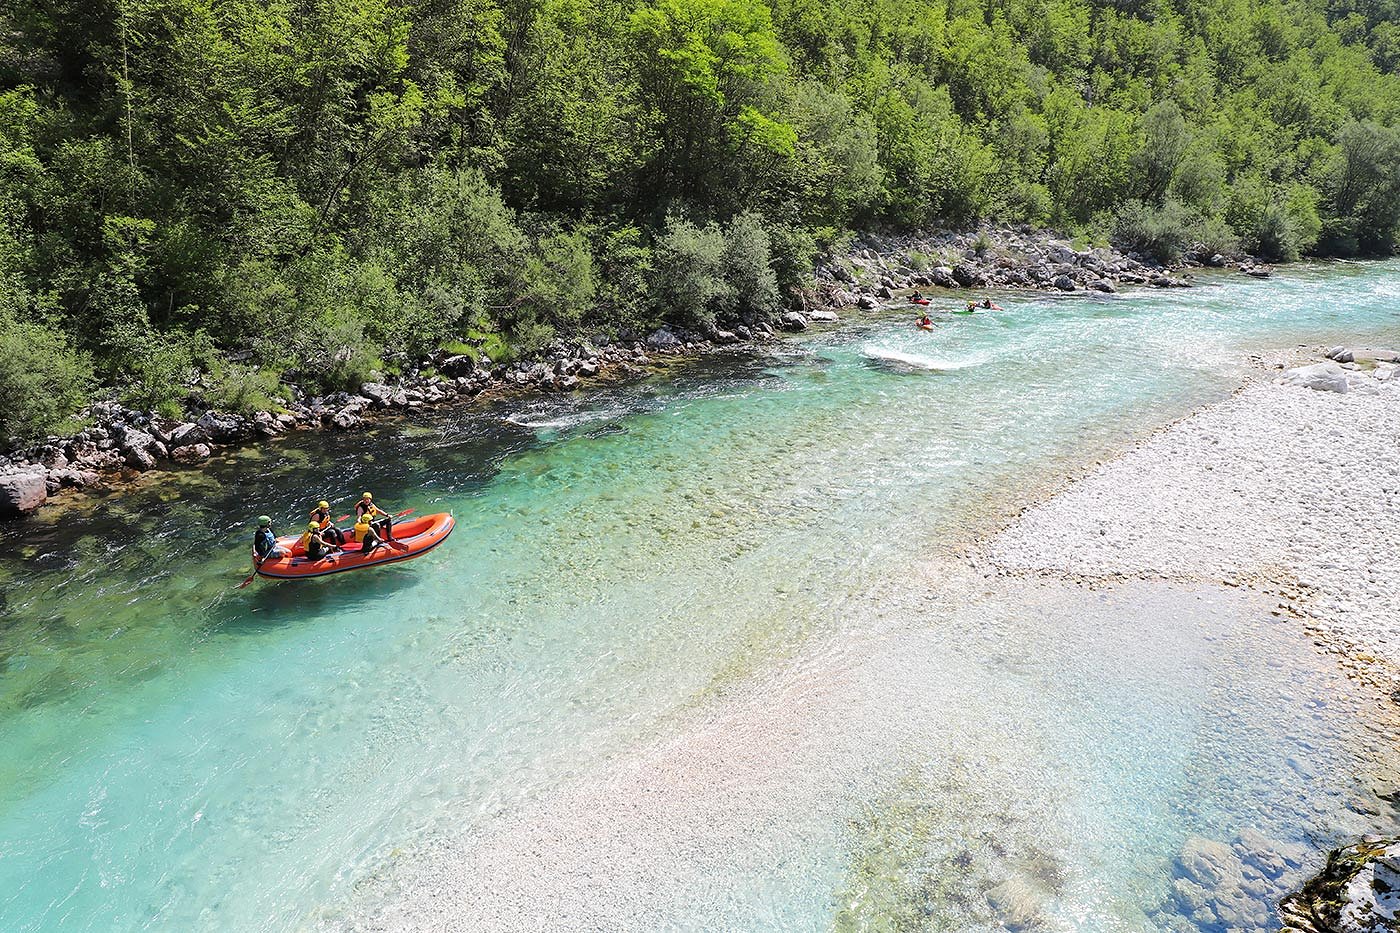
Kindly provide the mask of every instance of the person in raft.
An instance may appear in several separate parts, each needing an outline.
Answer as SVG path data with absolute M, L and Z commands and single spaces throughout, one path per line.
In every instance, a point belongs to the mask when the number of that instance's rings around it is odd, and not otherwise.
M 345 538 L 345 533 L 334 526 L 334 522 L 330 515 L 330 509 L 328 501 L 322 499 L 310 513 L 309 520 L 319 525 L 323 537 L 329 542 L 338 546 L 344 544 Z
M 313 561 L 319 561 L 329 556 L 340 548 L 326 539 L 319 524 L 315 521 L 308 523 L 306 535 L 304 536 L 305 544 L 305 553 L 308 560 Z
M 392 516 L 374 505 L 372 493 L 364 492 L 359 503 L 355 507 L 357 523 L 365 522 L 370 524 L 378 537 L 384 541 L 392 541 Z
M 284 556 L 284 551 L 277 545 L 276 536 L 271 527 L 271 517 L 263 515 L 258 517 L 258 528 L 255 534 L 253 544 L 254 552 L 259 560 L 275 559 Z
M 361 545 L 361 554 L 366 555 L 378 548 L 383 542 L 373 528 L 368 516 L 362 515 L 357 518 L 352 534 L 353 540 Z
M 918 326 L 923 327 L 927 327 L 932 326 L 932 320 L 928 312 L 925 312 L 918 321 Z

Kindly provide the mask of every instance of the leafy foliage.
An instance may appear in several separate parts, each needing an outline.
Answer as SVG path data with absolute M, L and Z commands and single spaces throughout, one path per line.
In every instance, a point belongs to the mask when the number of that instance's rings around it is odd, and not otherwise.
M 68 418 L 92 375 L 143 404 L 179 407 L 195 371 L 214 372 L 208 401 L 244 405 L 278 395 L 272 373 L 344 388 L 445 344 L 488 345 L 503 359 L 581 326 L 616 332 L 767 316 L 806 281 L 816 249 L 859 227 L 961 225 L 982 219 L 1059 225 L 1072 235 L 1117 239 L 1166 259 L 1195 243 L 1278 256 L 1393 253 L 1400 227 L 1400 35 L 1394 0 L 1346 3 L 1310 0 L 492 0 L 122 0 L 92 5 L 15 0 L 0 15 L 0 329 L 7 346 L 5 431 L 34 431 Z

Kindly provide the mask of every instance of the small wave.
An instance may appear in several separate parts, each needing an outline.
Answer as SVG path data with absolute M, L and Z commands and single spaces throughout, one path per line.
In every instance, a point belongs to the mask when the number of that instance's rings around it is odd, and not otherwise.
M 926 356 L 878 346 L 866 345 L 862 350 L 863 355 L 868 359 L 877 363 L 931 371 L 953 371 L 981 364 L 986 361 L 987 356 L 972 356 L 959 359 L 944 359 Z
M 508 416 L 507 421 L 518 426 L 538 430 L 563 430 L 600 421 L 614 420 L 625 414 L 623 409 L 604 409 L 560 414 L 553 417 L 542 417 L 525 413 L 519 413 Z

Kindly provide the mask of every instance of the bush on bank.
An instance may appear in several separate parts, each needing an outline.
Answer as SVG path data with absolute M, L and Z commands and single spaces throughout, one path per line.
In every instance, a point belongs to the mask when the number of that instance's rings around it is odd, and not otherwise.
M 211 403 L 241 406 L 276 397 L 278 373 L 321 389 L 349 388 L 447 344 L 510 356 L 581 328 L 617 333 L 771 315 L 808 277 L 814 252 L 856 229 L 1024 221 L 1173 258 L 1189 243 L 1278 257 L 1393 253 L 1400 221 L 1400 96 L 1392 1 L 1347 6 L 1315 0 L 874 0 L 548 0 L 522 5 L 489 0 L 222 0 L 126 0 L 111 6 L 16 1 L 0 17 L 0 330 L 7 351 L 0 373 L 0 435 L 40 434 L 69 418 L 94 380 L 134 404 L 179 408 L 197 374 Z

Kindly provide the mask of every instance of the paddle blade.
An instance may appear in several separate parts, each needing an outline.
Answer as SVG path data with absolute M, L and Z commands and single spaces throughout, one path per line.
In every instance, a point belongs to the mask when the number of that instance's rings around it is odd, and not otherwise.
M 402 517 L 414 513 L 415 509 L 411 508 L 397 513 L 392 517 L 397 518 Z
M 256 573 L 251 574 L 240 583 L 236 588 L 240 589 L 248 586 L 255 579 Z
M 339 523 L 345 521 L 351 517 L 349 514 L 346 514 L 334 519 L 334 523 Z

